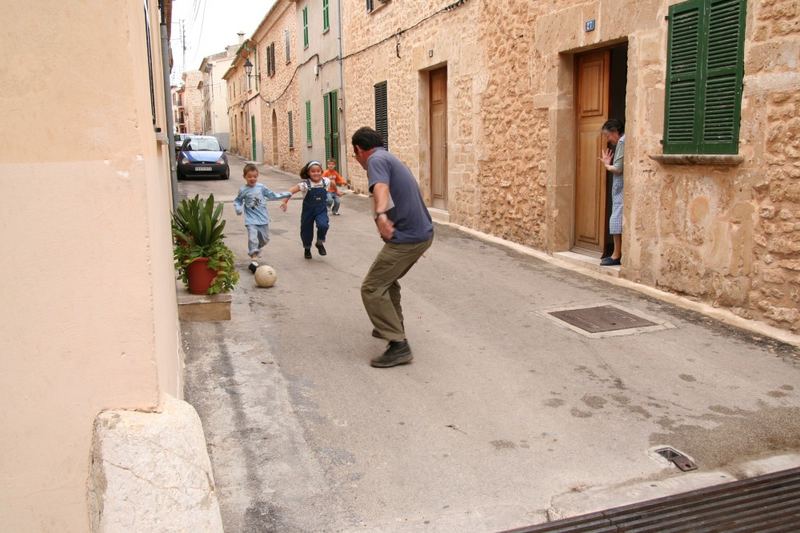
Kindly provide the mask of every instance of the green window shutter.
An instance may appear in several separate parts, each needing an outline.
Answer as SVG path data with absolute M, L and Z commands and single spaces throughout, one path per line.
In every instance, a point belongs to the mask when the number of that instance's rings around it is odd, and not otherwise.
M 302 11 L 303 17 L 303 38 L 304 48 L 308 48 L 309 44 L 308 21 L 308 7 L 304 7 Z
M 337 91 L 331 91 L 329 94 L 329 102 L 330 108 L 329 115 L 330 113 L 331 152 L 327 159 L 335 159 L 338 166 L 339 158 L 339 142 L 338 119 L 338 95 Z
M 324 119 L 325 141 L 325 156 L 326 160 L 331 158 L 331 138 L 330 131 L 331 133 L 330 100 L 330 93 L 323 94 Z
M 323 0 L 323 32 L 328 30 L 330 26 L 329 23 L 329 0 Z
M 311 110 L 311 104 L 310 100 L 305 102 L 306 114 L 306 126 L 307 144 L 308 148 L 312 146 L 312 133 Z
M 707 47 L 705 63 L 703 120 L 700 153 L 721 154 L 736 154 L 738 150 L 738 139 L 742 90 L 744 33 L 745 25 L 745 0 L 711 0 L 707 5 Z
M 664 153 L 694 153 L 698 151 L 699 132 L 701 123 L 699 119 L 700 101 L 700 70 L 703 48 L 701 38 L 701 33 L 703 26 L 703 0 L 691 0 L 690 1 L 670 6 L 669 11 L 669 25 L 665 122 L 664 141 Z

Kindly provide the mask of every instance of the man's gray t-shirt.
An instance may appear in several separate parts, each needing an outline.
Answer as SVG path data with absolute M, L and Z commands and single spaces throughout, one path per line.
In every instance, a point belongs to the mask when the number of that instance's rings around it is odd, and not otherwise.
M 387 211 L 387 215 L 394 224 L 394 234 L 390 242 L 401 244 L 425 242 L 432 238 L 433 232 L 432 220 L 422 198 L 416 179 L 406 165 L 393 155 L 380 146 L 369 158 L 367 162 L 368 185 L 370 193 L 376 183 L 383 183 L 389 186 L 391 208 Z

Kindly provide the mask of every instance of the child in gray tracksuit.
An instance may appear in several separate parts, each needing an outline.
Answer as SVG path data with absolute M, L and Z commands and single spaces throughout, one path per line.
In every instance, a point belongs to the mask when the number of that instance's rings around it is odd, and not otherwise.
M 260 256 L 260 250 L 269 242 L 269 224 L 270 220 L 266 205 L 266 201 L 274 201 L 291 197 L 290 192 L 275 193 L 258 181 L 258 168 L 252 164 L 246 164 L 243 173 L 246 185 L 242 187 L 234 201 L 234 207 L 238 216 L 244 214 L 248 237 L 248 254 L 251 260 L 248 269 L 254 273 L 258 266 L 256 259 Z

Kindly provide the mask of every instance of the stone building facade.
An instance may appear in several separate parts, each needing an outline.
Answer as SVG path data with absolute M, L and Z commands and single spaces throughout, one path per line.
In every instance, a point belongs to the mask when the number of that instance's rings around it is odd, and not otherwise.
M 249 110 L 247 106 L 249 93 L 248 87 L 252 80 L 248 78 L 244 69 L 247 40 L 237 49 L 236 56 L 231 65 L 223 76 L 227 87 L 227 110 L 230 132 L 230 151 L 248 159 L 252 158 L 252 130 L 249 126 L 251 121 Z
M 300 172 L 304 123 L 300 105 L 297 73 L 299 52 L 302 48 L 302 37 L 298 35 L 295 12 L 296 8 L 294 1 L 278 0 L 252 36 L 260 62 L 259 66 L 261 74 L 258 97 L 261 102 L 260 117 L 263 142 L 264 162 L 288 172 Z
M 345 127 L 343 109 L 344 95 L 340 54 L 340 23 L 339 2 L 298 0 L 296 4 L 296 26 L 299 34 L 295 40 L 298 51 L 299 65 L 297 74 L 299 91 L 299 115 L 301 161 L 335 159 L 340 173 L 347 175 L 348 142 L 344 133 Z
M 187 71 L 182 74 L 183 85 L 183 101 L 185 112 L 185 122 L 187 132 L 191 134 L 203 134 L 203 97 L 200 85 L 204 75 L 199 71 Z
M 183 103 L 184 90 L 183 86 L 171 86 L 173 121 L 176 134 L 177 133 L 186 133 L 186 122 L 185 109 Z
M 607 179 L 586 155 L 601 149 L 598 120 L 619 116 L 626 124 L 622 277 L 728 309 L 735 314 L 795 332 L 800 331 L 800 98 L 796 89 L 800 84 L 800 15 L 793 0 L 728 1 L 724 9 L 744 6 L 741 123 L 733 154 L 664 154 L 670 7 L 686 4 L 669 0 L 454 2 L 374 2 L 370 12 L 361 0 L 346 0 L 343 5 L 346 108 L 349 135 L 360 125 L 375 125 L 377 89 L 385 81 L 389 148 L 410 165 L 435 216 L 554 254 L 573 251 L 595 264 L 607 242 Z M 432 141 L 432 124 L 441 119 L 441 111 L 433 113 L 432 73 L 446 66 L 444 151 Z M 352 168 L 355 187 L 365 190 L 366 178 L 361 168 Z M 445 153 L 444 185 L 431 183 Z M 597 182 L 588 187 L 581 176 L 598 173 Z M 594 224 L 594 242 L 584 234 Z M 590 114 L 595 103 L 603 109 Z
M 230 126 L 228 118 L 227 85 L 222 76 L 230 67 L 239 45 L 231 45 L 226 47 L 225 51 L 206 57 L 202 60 L 199 70 L 202 74 L 201 88 L 203 107 L 202 134 L 216 136 L 223 147 L 227 148 L 230 144 Z
M 295 1 L 279 0 L 270 9 L 251 37 L 242 43 L 231 66 L 223 77 L 228 84 L 229 104 L 229 117 L 231 121 L 231 147 L 233 151 L 249 159 L 254 159 L 290 172 L 299 172 L 300 166 L 302 136 L 297 75 L 297 30 L 295 26 Z M 251 73 L 247 75 L 245 64 L 251 65 Z

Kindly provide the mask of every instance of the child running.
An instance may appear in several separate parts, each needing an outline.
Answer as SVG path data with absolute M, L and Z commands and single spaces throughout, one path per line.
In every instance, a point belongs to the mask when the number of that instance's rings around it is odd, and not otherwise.
M 300 176 L 303 181 L 289 189 L 290 196 L 295 193 L 300 192 L 305 193 L 302 208 L 300 233 L 306 259 L 311 259 L 312 255 L 310 250 L 312 245 L 315 222 L 317 227 L 317 240 L 315 245 L 319 254 L 324 257 L 327 253 L 324 245 L 329 226 L 329 220 L 326 203 L 327 199 L 327 191 L 331 183 L 329 179 L 323 177 L 322 165 L 317 161 L 311 160 L 300 170 Z M 285 212 L 290 198 L 286 198 L 280 206 Z
M 249 163 L 244 166 L 243 175 L 246 185 L 242 187 L 234 201 L 234 207 L 238 216 L 244 213 L 248 239 L 248 254 L 251 261 L 247 268 L 254 274 L 258 266 L 257 258 L 260 257 L 260 251 L 269 241 L 269 224 L 270 220 L 265 201 L 285 199 L 292 197 L 290 192 L 275 193 L 262 184 L 258 182 L 259 171 L 254 164 Z
M 327 201 L 328 208 L 332 206 L 332 215 L 339 215 L 339 211 L 341 203 L 340 197 L 342 193 L 339 193 L 338 186 L 345 186 L 349 182 L 336 171 L 336 161 L 330 158 L 327 162 L 327 169 L 323 172 L 323 177 L 328 178 L 331 182 L 328 188 Z

